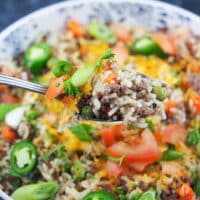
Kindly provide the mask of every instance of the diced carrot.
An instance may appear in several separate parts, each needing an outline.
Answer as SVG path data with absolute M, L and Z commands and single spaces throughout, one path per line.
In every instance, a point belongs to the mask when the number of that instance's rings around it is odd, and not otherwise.
M 52 79 L 50 82 L 50 84 L 46 92 L 46 96 L 50 99 L 53 99 L 63 93 L 64 87 L 63 77 L 58 77 L 60 78 Z
M 70 20 L 69 19 L 68 24 L 67 26 L 69 30 L 73 33 L 74 37 L 79 37 L 83 36 L 85 32 L 83 28 L 79 23 L 74 20 Z
M 3 139 L 8 140 L 6 141 L 13 142 L 15 140 L 16 136 L 16 132 L 9 127 L 8 126 L 4 126 L 2 129 L 2 135 Z
M 172 55 L 177 55 L 177 50 L 176 43 L 174 38 L 170 36 L 165 33 L 161 32 L 157 32 L 159 33 L 154 33 L 152 34 L 152 38 L 161 48 L 165 53 Z
M 184 183 L 181 187 L 181 188 L 178 189 L 177 192 L 179 195 L 181 199 L 182 200 L 191 200 L 193 199 L 195 194 L 193 190 L 188 183 Z
M 164 103 L 166 111 L 168 115 L 172 115 L 171 109 L 177 107 L 177 105 L 178 105 L 176 101 L 167 101 Z
M 117 43 L 112 49 L 112 50 L 115 55 L 116 61 L 119 62 L 117 63 L 121 65 L 122 64 L 125 62 L 128 56 L 128 51 L 126 47 L 121 43 Z
M 193 97 L 192 102 L 193 100 L 193 105 L 194 105 L 198 113 L 200 113 L 200 96 L 195 96 L 197 97 Z
M 117 39 L 118 40 L 124 42 L 129 42 L 131 40 L 131 36 L 129 31 L 127 27 L 123 25 L 119 24 L 113 24 L 112 26 L 111 24 L 111 29 L 113 32 Z
M 65 105 L 69 105 L 73 100 L 73 97 L 71 96 L 65 96 L 62 100 L 62 101 Z
M 108 76 L 104 81 L 105 84 L 116 83 L 118 83 L 119 82 L 118 77 L 118 73 L 116 72 L 114 72 Z

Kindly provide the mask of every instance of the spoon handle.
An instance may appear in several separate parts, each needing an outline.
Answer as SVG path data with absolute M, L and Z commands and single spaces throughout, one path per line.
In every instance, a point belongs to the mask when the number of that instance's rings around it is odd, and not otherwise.
M 5 75 L 1 74 L 0 75 L 0 85 L 3 84 L 1 85 L 6 85 L 14 87 L 16 87 L 28 90 L 34 92 L 42 94 L 46 94 L 45 93 L 47 89 L 47 88 L 41 85 L 37 84 L 27 81 L 20 79 Z

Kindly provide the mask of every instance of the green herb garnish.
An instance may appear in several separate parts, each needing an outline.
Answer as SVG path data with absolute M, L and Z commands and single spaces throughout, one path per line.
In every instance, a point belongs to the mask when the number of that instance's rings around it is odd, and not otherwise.
M 70 129 L 74 135 L 75 134 L 80 140 L 85 141 L 91 141 L 94 139 L 91 136 L 91 134 L 95 132 L 96 130 L 95 128 L 87 124 L 81 123 L 83 124 L 81 124 L 74 126 L 70 127 Z

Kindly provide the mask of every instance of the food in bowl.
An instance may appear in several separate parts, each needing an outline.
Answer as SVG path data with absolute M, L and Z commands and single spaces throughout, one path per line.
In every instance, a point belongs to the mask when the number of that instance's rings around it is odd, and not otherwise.
M 0 139 L 1 169 L 1 179 L 0 186 L 6 193 L 11 194 L 14 200 L 32 199 L 43 198 L 78 200 L 103 199 L 109 200 L 122 199 L 140 200 L 147 199 L 189 199 L 197 199 L 200 195 L 200 168 L 199 164 L 200 148 L 200 138 L 199 115 L 200 110 L 199 69 L 199 52 L 200 40 L 186 27 L 175 27 L 152 31 L 139 27 L 129 27 L 123 24 L 107 24 L 97 21 L 91 22 L 88 26 L 84 26 L 73 20 L 69 20 L 63 30 L 57 33 L 48 33 L 41 36 L 29 48 L 10 63 L 1 63 L 1 73 L 30 80 L 48 86 L 46 96 L 41 95 L 1 86 L 0 97 L 1 141 Z M 90 121 L 94 118 L 108 120 L 124 120 L 118 124 Z M 77 113 L 81 113 L 86 119 L 79 118 Z

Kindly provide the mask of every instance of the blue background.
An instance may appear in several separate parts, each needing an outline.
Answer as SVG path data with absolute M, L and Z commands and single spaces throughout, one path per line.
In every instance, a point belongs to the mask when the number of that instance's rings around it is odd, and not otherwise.
M 33 11 L 46 6 L 57 2 L 61 2 L 61 0 L 0 0 L 0 31 L 4 28 L 12 23 L 18 19 Z M 192 11 L 198 14 L 200 14 L 200 0 L 165 0 L 165 2 L 171 3 L 187 9 Z

